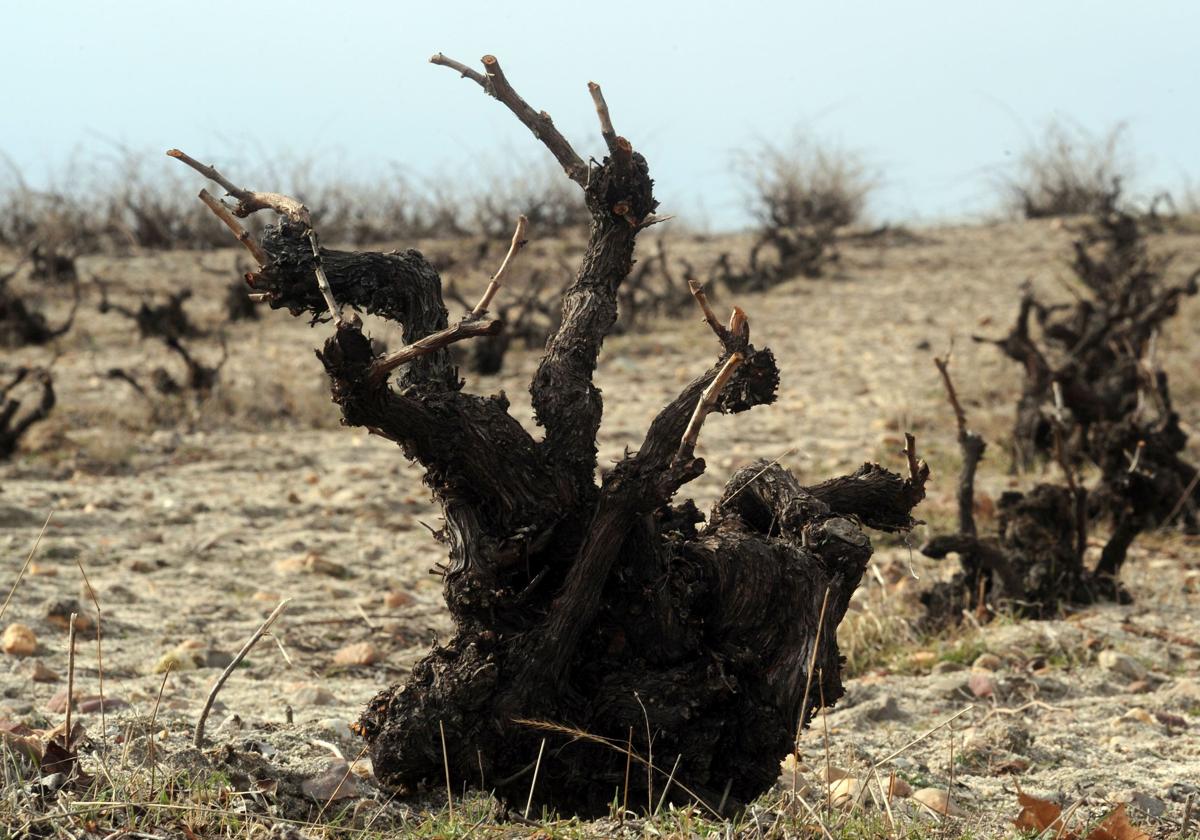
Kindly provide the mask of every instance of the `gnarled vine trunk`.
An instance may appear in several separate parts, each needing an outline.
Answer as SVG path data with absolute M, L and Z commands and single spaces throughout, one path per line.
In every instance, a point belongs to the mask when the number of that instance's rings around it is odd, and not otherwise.
M 494 57 L 484 57 L 484 74 L 439 55 L 433 58 L 483 86 L 534 131 L 581 189 L 592 219 L 589 244 L 530 387 L 540 439 L 510 415 L 505 397 L 465 394 L 446 345 L 499 329 L 483 313 L 504 268 L 473 312 L 451 325 L 437 273 L 419 253 L 347 253 L 318 248 L 305 208 L 285 197 L 242 190 L 180 152 L 170 153 L 217 181 L 238 199 L 237 216 L 270 206 L 285 217 L 256 243 L 243 239 L 263 267 L 249 281 L 269 305 L 337 325 L 319 353 L 345 421 L 391 439 L 426 469 L 425 481 L 442 506 L 446 524 L 438 535 L 448 552 L 443 591 L 456 631 L 415 666 L 409 679 L 374 697 L 355 728 L 368 742 L 378 778 L 401 787 L 443 783 L 447 766 L 452 787 L 479 786 L 524 804 L 527 797 L 560 810 L 594 815 L 625 795 L 631 808 L 667 800 L 699 800 L 713 810 L 745 803 L 771 786 L 798 730 L 819 703 L 833 703 L 843 694 L 836 631 L 872 551 L 864 526 L 892 531 L 910 528 L 929 472 L 910 447 L 907 478 L 868 463 L 851 475 L 806 488 L 778 464 L 756 463 L 737 471 L 708 518 L 676 492 L 706 469 L 694 448 L 707 412 L 737 413 L 774 401 L 779 375 L 771 350 L 751 345 L 748 323 L 739 309 L 726 327 L 715 319 L 701 291 L 695 292 L 718 339 L 717 360 L 657 414 L 640 446 L 597 479 L 597 438 L 604 402 L 592 379 L 603 340 L 617 321 L 620 286 L 630 272 L 637 233 L 657 220 L 648 163 L 612 127 L 598 86 L 591 86 L 609 155 L 587 166 L 552 125 L 513 91 Z M 344 306 L 400 323 L 406 347 L 377 357 L 356 316 L 341 315 Z M 238 223 L 224 206 L 213 209 L 237 233 Z

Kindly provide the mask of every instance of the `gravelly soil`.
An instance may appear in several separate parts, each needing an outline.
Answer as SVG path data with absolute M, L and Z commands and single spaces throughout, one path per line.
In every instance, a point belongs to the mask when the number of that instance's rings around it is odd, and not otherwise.
M 158 715 L 168 731 L 159 749 L 185 760 L 188 728 L 223 663 L 282 598 L 293 599 L 274 634 L 227 683 L 209 729 L 218 742 L 265 745 L 266 763 L 310 779 L 329 761 L 330 743 L 352 760 L 360 748 L 345 726 L 376 691 L 399 678 L 449 625 L 431 569 L 443 556 L 423 524 L 437 528 L 437 515 L 415 469 L 388 442 L 339 427 L 311 350 L 324 334 L 277 312 L 226 331 L 232 353 L 218 398 L 198 410 L 176 409 L 178 423 L 151 423 L 145 402 L 103 372 L 118 365 L 140 374 L 165 361 L 156 346 L 137 344 L 123 319 L 97 313 L 91 300 L 54 366 L 61 408 L 13 462 L 0 466 L 0 556 L 8 589 L 50 510 L 55 514 L 3 621 L 30 624 L 41 642 L 33 658 L 0 657 L 0 720 L 58 719 L 47 707 L 64 683 L 32 681 L 34 661 L 65 677 L 65 633 L 46 617 L 49 602 L 74 599 L 94 614 L 81 584 L 82 563 L 103 607 L 105 695 L 130 704 L 107 715 L 110 732 L 151 713 L 163 678 L 154 666 L 182 643 L 193 642 L 167 681 Z M 1143 822 L 1167 829 L 1200 781 L 1200 543 L 1181 534 L 1146 539 L 1136 547 L 1125 577 L 1136 604 L 1092 609 L 1052 623 L 995 622 L 872 667 L 851 681 L 849 694 L 825 719 L 805 735 L 801 759 L 812 768 L 830 763 L 855 774 L 968 706 L 974 707 L 882 766 L 917 786 L 949 786 L 967 821 L 995 830 L 1016 813 L 1016 786 L 1098 814 L 1125 799 Z M 777 405 L 707 423 L 700 447 L 711 468 L 691 489 L 703 508 L 734 469 L 754 457 L 776 458 L 813 481 L 876 458 L 897 465 L 901 431 L 912 429 L 936 476 L 922 514 L 936 527 L 950 521 L 957 459 L 951 423 L 930 358 L 954 340 L 955 370 L 971 422 L 994 443 L 980 479 L 983 497 L 1038 478 L 1009 476 L 1002 448 L 1019 377 L 1011 365 L 968 336 L 1006 330 L 1024 279 L 1061 294 L 1069 232 L 1054 224 L 1028 223 L 922 230 L 920 245 L 848 249 L 838 273 L 736 301 L 749 313 L 756 342 L 773 347 L 785 377 Z M 638 443 L 651 416 L 716 353 L 701 323 L 690 316 L 609 340 L 598 377 L 608 406 L 601 441 L 601 464 Z M 141 293 L 191 286 L 200 322 L 213 324 L 237 255 L 218 251 L 86 260 L 83 274 L 109 280 L 114 298 L 134 302 Z M 1192 441 L 1191 458 L 1200 460 L 1200 301 L 1191 300 L 1158 345 Z M 880 539 L 877 563 L 906 570 L 902 586 L 867 580 L 856 620 L 911 611 L 914 592 L 941 572 L 900 545 Z M 503 374 L 469 382 L 474 391 L 506 390 L 518 416 L 528 415 L 525 388 L 537 356 L 514 351 Z M 970 669 L 946 670 L 992 652 L 991 696 L 974 695 Z M 1105 649 L 1131 655 L 1149 671 L 1138 680 L 1100 666 Z M 84 645 L 76 666 L 80 692 L 98 692 L 95 650 Z M 380 658 L 372 665 L 336 664 L 339 648 L 370 641 Z M 1200 262 L 1200 238 L 1176 236 L 1161 245 L 1181 251 L 1180 266 Z M 699 263 L 727 243 L 681 240 L 675 246 Z M 39 358 L 34 350 L 6 351 L 5 366 Z M 94 733 L 100 725 L 94 713 L 83 716 Z

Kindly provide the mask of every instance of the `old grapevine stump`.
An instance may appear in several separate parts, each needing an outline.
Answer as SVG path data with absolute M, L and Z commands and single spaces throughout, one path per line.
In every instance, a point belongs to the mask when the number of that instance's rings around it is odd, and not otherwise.
M 446 345 L 500 328 L 483 314 L 502 281 L 503 267 L 473 311 L 451 325 L 437 273 L 418 252 L 346 253 L 319 248 L 305 207 L 284 196 L 242 190 L 179 151 L 170 153 L 217 181 L 239 202 L 232 210 L 205 193 L 203 198 L 260 261 L 249 282 L 270 305 L 338 325 L 319 353 L 345 421 L 392 440 L 426 469 L 425 480 L 444 510 L 444 594 L 457 630 L 415 666 L 409 679 L 375 696 L 358 722 L 381 780 L 400 786 L 442 785 L 447 766 L 452 787 L 480 786 L 523 804 L 528 799 L 565 811 L 594 815 L 625 795 L 631 808 L 652 807 L 660 800 L 700 800 L 711 809 L 745 803 L 772 785 L 799 727 L 819 704 L 842 696 L 836 630 L 873 549 L 863 526 L 893 531 L 911 528 L 928 472 L 909 447 L 908 478 L 868 463 L 852 475 L 806 488 L 776 463 L 755 463 L 736 472 L 707 520 L 690 500 L 673 501 L 677 490 L 706 469 L 694 452 L 701 423 L 708 412 L 736 413 L 774 401 L 779 374 L 771 350 L 752 346 L 746 316 L 736 309 L 727 327 L 716 320 L 699 288 L 695 293 L 719 342 L 718 360 L 657 414 L 640 446 L 597 479 L 596 437 L 602 415 L 602 396 L 592 381 L 603 339 L 615 325 L 619 288 L 631 269 L 636 235 L 657 220 L 647 161 L 613 130 L 600 90 L 590 86 L 609 153 L 601 163 L 585 164 L 544 114 L 535 111 L 512 89 L 494 57 L 484 57 L 482 73 L 438 55 L 433 60 L 480 84 L 535 132 L 582 191 L 592 218 L 590 238 L 578 275 L 563 294 L 562 315 L 530 386 L 540 440 L 509 414 L 505 397 L 465 394 Z M 406 348 L 377 357 L 355 316 L 342 314 L 345 306 L 402 324 Z M 258 243 L 248 238 L 235 218 L 267 207 L 284 216 Z

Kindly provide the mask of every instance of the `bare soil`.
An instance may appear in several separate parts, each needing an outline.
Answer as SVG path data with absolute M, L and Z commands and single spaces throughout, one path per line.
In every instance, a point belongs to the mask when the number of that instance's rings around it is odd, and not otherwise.
M 91 292 L 53 367 L 60 406 L 13 462 L 0 466 L 0 546 L 5 590 L 12 585 L 49 511 L 54 517 L 3 621 L 29 624 L 40 639 L 32 658 L 0 657 L 0 721 L 58 722 L 50 704 L 66 678 L 66 633 L 48 617 L 50 603 L 73 600 L 94 617 L 78 565 L 86 570 L 102 608 L 104 693 L 110 700 L 102 734 L 98 711 L 82 715 L 91 734 L 119 740 L 154 714 L 163 676 L 155 665 L 184 642 L 195 644 L 167 679 L 157 711 L 159 760 L 189 762 L 190 727 L 221 667 L 281 599 L 293 599 L 275 629 L 228 681 L 208 727 L 212 743 L 260 761 L 258 772 L 299 781 L 320 775 L 338 752 L 352 761 L 362 748 L 346 727 L 376 691 L 397 680 L 449 626 L 433 567 L 445 557 L 426 529 L 440 524 L 419 474 L 391 443 L 340 426 L 313 349 L 328 330 L 264 309 L 262 320 L 224 327 L 231 354 L 217 394 L 204 405 L 160 404 L 157 417 L 130 387 L 104 374 L 117 365 L 139 375 L 175 361 L 153 342 L 139 344 L 128 320 L 98 313 Z M 827 763 L 855 775 L 967 707 L 954 721 L 880 765 L 917 787 L 943 787 L 984 835 L 1001 832 L 1016 812 L 1017 787 L 1099 815 L 1125 800 L 1139 822 L 1165 832 L 1180 822 L 1187 795 L 1200 792 L 1200 541 L 1174 532 L 1139 539 L 1123 577 L 1136 603 L 1090 609 L 1057 621 L 968 625 L 949 637 L 866 640 L 874 627 L 915 615 L 915 592 L 952 569 L 920 558 L 921 530 L 902 542 L 884 537 L 843 632 L 857 648 L 848 696 L 803 736 L 801 757 L 813 786 Z M 784 376 L 778 403 L 743 416 L 710 418 L 698 448 L 710 470 L 688 489 L 706 508 L 734 469 L 756 457 L 774 458 L 814 482 L 874 459 L 899 469 L 903 432 L 911 429 L 934 472 L 928 500 L 917 512 L 935 529 L 950 527 L 958 462 L 953 425 L 931 357 L 954 345 L 954 372 L 971 422 L 992 444 L 980 474 L 981 530 L 991 526 L 987 504 L 1006 488 L 1036 484 L 1039 474 L 1011 475 L 1005 449 L 1020 373 L 991 347 L 971 342 L 972 333 L 1001 335 L 1014 314 L 1025 279 L 1064 298 L 1070 225 L 1026 222 L 920 230 L 915 244 L 848 247 L 836 272 L 818 281 L 797 280 L 736 302 L 748 312 L 756 343 L 773 348 Z M 601 464 L 637 445 L 654 413 L 712 359 L 716 344 L 692 313 L 609 339 L 598 376 L 607 409 L 601 440 Z M 241 256 L 233 251 L 161 253 L 81 261 L 82 276 L 107 280 L 112 298 L 134 305 L 145 294 L 192 287 L 197 321 L 217 329 L 225 289 Z M 1190 299 L 1157 346 L 1192 441 L 1188 456 L 1200 461 L 1200 300 Z M 477 392 L 505 391 L 523 418 L 536 353 L 513 349 L 501 375 L 467 382 Z M 671 247 L 700 265 L 739 242 L 677 236 Z M 79 693 L 100 693 L 95 644 L 81 644 L 75 672 Z M 1200 263 L 1200 236 L 1164 235 L 1155 244 L 1179 252 L 1178 270 Z M 1144 678 L 1101 667 L 1106 649 L 1129 655 L 1147 669 Z M 338 664 L 337 651 L 366 641 L 380 654 L 372 665 Z M 992 652 L 991 694 L 972 691 L 971 663 Z M 4 367 L 46 360 L 44 348 L 5 352 Z M 535 243 L 534 257 L 550 260 L 570 243 Z M 53 316 L 65 310 L 69 292 L 47 294 Z M 481 289 L 487 276 L 463 275 L 458 286 Z M 60 680 L 33 681 L 35 660 Z M 217 344 L 200 342 L 200 355 L 216 360 Z M 359 793 L 385 799 L 366 777 Z M 398 347 L 398 336 L 380 327 L 379 336 Z

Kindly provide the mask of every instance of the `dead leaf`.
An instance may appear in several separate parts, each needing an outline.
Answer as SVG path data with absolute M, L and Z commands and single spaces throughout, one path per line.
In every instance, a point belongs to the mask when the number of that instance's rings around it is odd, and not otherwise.
M 1022 807 L 1022 811 L 1014 821 L 1015 827 L 1040 833 L 1053 829 L 1060 840 L 1078 840 L 1078 835 L 1073 832 L 1066 832 L 1061 818 L 1062 808 L 1050 801 L 1019 792 L 1017 801 Z
M 1146 832 L 1133 826 L 1129 821 L 1125 804 L 1120 804 L 1087 836 L 1086 840 L 1151 840 L 1150 835 Z

